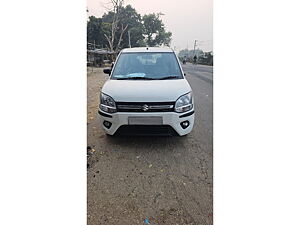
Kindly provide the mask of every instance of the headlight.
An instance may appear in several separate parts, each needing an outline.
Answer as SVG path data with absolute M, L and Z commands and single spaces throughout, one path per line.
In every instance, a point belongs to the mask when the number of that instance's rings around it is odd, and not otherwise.
M 175 111 L 180 113 L 188 111 L 192 109 L 193 107 L 193 99 L 191 91 L 190 93 L 184 95 L 178 98 L 175 104 Z
M 100 109 L 105 112 L 112 113 L 116 112 L 117 110 L 116 111 L 116 106 L 115 102 L 112 97 L 108 96 L 108 95 L 101 93 L 100 96 Z

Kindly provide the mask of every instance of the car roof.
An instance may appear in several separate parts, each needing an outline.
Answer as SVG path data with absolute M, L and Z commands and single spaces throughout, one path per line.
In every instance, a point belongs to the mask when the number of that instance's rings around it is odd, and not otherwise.
M 121 51 L 123 53 L 128 53 L 145 52 L 172 52 L 174 51 L 170 48 L 162 47 L 136 47 L 132 48 L 126 48 Z

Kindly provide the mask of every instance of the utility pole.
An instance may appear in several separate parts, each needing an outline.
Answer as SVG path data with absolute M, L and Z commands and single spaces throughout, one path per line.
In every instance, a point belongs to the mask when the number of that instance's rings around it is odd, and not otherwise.
M 194 45 L 194 56 L 195 54 L 195 48 L 197 44 L 198 40 L 195 40 Z
M 130 34 L 130 30 L 128 30 L 128 34 L 129 44 L 129 48 L 131 48 L 131 43 Z

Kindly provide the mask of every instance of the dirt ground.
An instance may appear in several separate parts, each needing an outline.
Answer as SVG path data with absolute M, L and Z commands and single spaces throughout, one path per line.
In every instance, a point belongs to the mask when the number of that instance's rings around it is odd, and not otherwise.
M 107 137 L 102 130 L 97 112 L 99 103 L 99 94 L 104 82 L 108 79 L 108 75 L 104 74 L 101 68 L 93 68 L 93 72 L 88 67 L 87 78 L 88 110 L 87 119 L 88 143 L 87 152 L 88 156 L 87 163 L 87 197 L 88 225 L 124 225 L 147 224 L 147 219 L 151 225 L 158 224 L 183 225 L 190 224 L 211 225 L 213 220 L 212 202 L 212 100 L 206 96 L 212 95 L 212 88 L 210 84 L 196 77 L 189 77 L 189 83 L 203 87 L 193 93 L 199 95 L 198 112 L 207 114 L 196 121 L 193 132 L 185 137 Z

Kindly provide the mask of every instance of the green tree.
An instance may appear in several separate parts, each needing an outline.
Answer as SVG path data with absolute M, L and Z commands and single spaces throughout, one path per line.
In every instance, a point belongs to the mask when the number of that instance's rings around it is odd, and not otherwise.
M 185 50 L 181 50 L 178 55 L 178 57 L 183 58 L 185 56 L 189 58 L 193 58 L 195 54 L 196 55 L 198 59 L 199 58 L 203 57 L 204 53 L 201 49 L 196 49 L 195 51 L 193 50 L 183 49 Z
M 114 41 L 113 45 L 118 47 L 118 49 L 120 48 L 129 47 L 129 35 L 128 30 L 130 33 L 130 39 L 131 45 L 132 47 L 136 47 L 141 46 L 142 41 L 144 37 L 143 36 L 143 25 L 141 21 L 141 17 L 131 5 L 127 5 L 126 7 L 121 7 L 119 10 L 119 14 L 118 16 L 119 22 L 116 29 L 115 36 L 118 37 L 123 37 L 120 39 L 115 38 Z M 114 13 L 115 12 L 109 12 L 105 14 L 104 14 L 102 18 L 104 23 L 104 29 L 106 34 L 108 35 L 110 31 L 111 24 L 113 23 Z M 127 28 L 125 32 L 123 31 L 122 26 Z
M 120 47 L 122 40 L 124 34 L 128 26 L 129 25 L 125 23 L 120 19 L 121 15 L 122 7 L 123 9 L 124 0 L 110 0 L 111 8 L 108 13 L 103 16 L 103 19 L 106 24 L 105 29 L 106 33 L 105 31 L 104 35 L 108 43 L 108 46 L 111 51 L 118 51 Z M 119 32 L 119 37 L 118 35 Z
M 130 41 L 131 47 L 154 46 L 169 45 L 171 41 L 172 32 L 166 32 L 165 27 L 160 17 L 161 13 L 157 14 L 149 14 L 142 17 L 131 5 L 123 6 L 124 0 L 110 0 L 112 8 L 100 18 L 97 18 L 93 16 L 90 17 L 87 25 L 87 36 L 88 42 L 108 48 L 111 51 L 118 51 L 123 48 L 129 47 L 129 34 L 130 36 Z
M 137 13 L 135 9 L 130 5 L 125 6 L 127 7 L 121 9 L 120 16 L 121 20 L 126 24 L 128 24 L 126 35 L 123 36 L 123 42 L 121 47 L 123 48 L 125 47 L 129 47 L 129 33 L 127 32 L 130 32 L 130 39 L 131 47 L 138 47 L 143 45 L 143 38 L 144 40 L 143 33 L 143 27 L 141 15 Z
M 172 33 L 171 32 L 167 32 L 165 31 L 165 27 L 161 19 L 160 18 L 161 13 L 156 14 L 154 13 L 150 13 L 152 14 L 147 14 L 143 16 L 143 32 L 145 37 L 145 41 L 148 46 L 151 46 L 170 45 Z
M 102 20 L 101 18 L 97 18 L 94 16 L 90 16 L 88 21 L 87 24 L 87 41 L 90 43 L 98 45 L 103 45 L 105 41 L 104 33 L 102 29 Z

